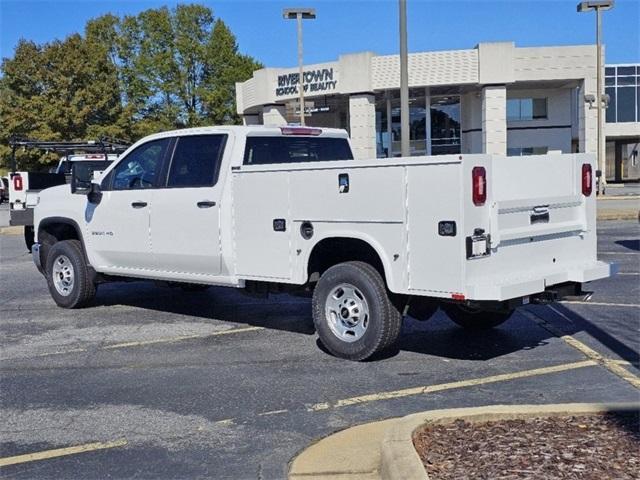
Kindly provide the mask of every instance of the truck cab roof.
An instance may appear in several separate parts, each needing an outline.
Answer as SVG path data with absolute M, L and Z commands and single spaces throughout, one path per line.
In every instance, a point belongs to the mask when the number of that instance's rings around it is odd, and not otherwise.
M 183 135 L 199 135 L 221 133 L 229 133 L 239 136 L 287 136 L 291 135 L 328 137 L 341 138 L 349 138 L 345 129 L 326 128 L 292 125 L 274 126 L 252 125 L 250 126 L 211 126 L 190 128 L 167 131 L 148 136 L 143 139 L 145 142 L 150 140 Z

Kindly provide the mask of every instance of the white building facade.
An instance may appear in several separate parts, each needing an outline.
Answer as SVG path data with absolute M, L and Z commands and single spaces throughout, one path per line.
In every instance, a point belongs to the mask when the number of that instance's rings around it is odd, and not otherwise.
M 572 152 L 595 152 L 597 148 L 597 111 L 584 101 L 585 96 L 596 92 L 596 49 L 593 45 L 579 46 L 520 48 L 509 42 L 479 44 L 473 49 L 409 54 L 410 118 L 410 142 L 412 155 L 464 153 L 495 153 L 515 156 L 553 151 Z M 308 126 L 346 128 L 350 133 L 356 156 L 362 158 L 396 156 L 400 155 L 400 103 L 399 94 L 400 64 L 398 55 L 379 56 L 369 52 L 339 56 L 339 61 L 305 66 L 303 73 Z M 283 125 L 298 122 L 298 69 L 265 68 L 254 72 L 252 79 L 236 84 L 237 108 L 245 124 Z M 623 127 L 625 139 L 631 141 L 640 139 L 640 124 L 636 115 L 635 121 Z M 609 180 L 616 180 L 616 167 L 606 168 Z

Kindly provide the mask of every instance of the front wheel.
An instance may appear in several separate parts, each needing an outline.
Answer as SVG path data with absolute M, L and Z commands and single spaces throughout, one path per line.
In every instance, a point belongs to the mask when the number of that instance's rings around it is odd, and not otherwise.
M 352 261 L 336 265 L 328 269 L 321 277 L 313 293 L 312 306 L 314 323 L 321 342 L 327 350 L 337 357 L 358 361 L 364 360 L 393 345 L 399 336 L 402 320 L 399 310 L 390 299 L 383 279 L 378 271 L 366 262 Z
M 473 330 L 486 330 L 497 327 L 508 320 L 513 314 L 515 310 L 501 311 L 493 311 L 485 310 L 469 307 L 464 305 L 448 303 L 443 303 L 441 307 L 450 319 L 463 328 Z
M 49 250 L 46 261 L 46 276 L 50 294 L 58 306 L 71 309 L 83 307 L 92 300 L 96 291 L 95 285 L 90 277 L 81 244 L 78 240 L 65 240 L 54 244 Z

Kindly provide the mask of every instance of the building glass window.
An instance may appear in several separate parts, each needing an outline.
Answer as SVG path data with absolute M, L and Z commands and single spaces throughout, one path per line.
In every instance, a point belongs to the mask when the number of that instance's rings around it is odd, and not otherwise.
M 446 97 L 432 97 L 430 110 L 431 122 L 431 155 L 457 154 L 461 152 L 460 127 L 460 97 L 456 96 Z
M 542 119 L 547 119 L 547 98 L 511 98 L 507 100 L 507 120 L 514 121 L 522 121 Z
M 635 113 L 636 107 L 636 88 L 632 87 L 623 87 L 621 88 L 617 88 L 616 96 L 617 114 L 617 122 L 636 122 L 636 117 Z
M 618 76 L 627 75 L 635 75 L 635 67 L 633 66 L 621 66 L 617 68 L 617 74 Z
M 616 122 L 616 88 L 609 88 L 605 88 L 605 92 L 609 97 L 609 103 L 606 109 L 606 122 L 612 123 Z
M 610 100 L 606 113 L 606 121 L 610 123 L 621 122 L 640 122 L 640 66 L 634 65 L 619 65 L 605 67 L 605 83 L 606 87 L 605 91 L 609 96 Z
M 410 116 L 409 123 L 411 156 L 432 154 L 430 155 L 455 154 L 461 152 L 460 131 L 460 95 L 432 95 L 428 98 L 424 89 L 410 89 Z M 398 91 L 391 91 L 378 97 L 376 104 L 376 140 L 378 157 L 401 156 L 401 138 L 400 103 Z M 390 135 L 387 126 L 387 95 L 391 96 L 391 122 Z M 427 111 L 427 98 L 431 99 Z M 427 143 L 430 131 L 431 143 Z
M 536 155 L 544 155 L 548 153 L 548 147 L 544 146 L 545 147 L 521 147 L 507 148 L 507 156 L 515 156 Z

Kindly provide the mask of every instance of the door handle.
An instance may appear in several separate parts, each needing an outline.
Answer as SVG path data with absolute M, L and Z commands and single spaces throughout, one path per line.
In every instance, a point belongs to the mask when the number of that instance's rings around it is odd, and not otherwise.
M 147 202 L 138 201 L 136 202 L 132 202 L 131 205 L 132 207 L 137 209 L 142 208 L 147 206 Z
M 214 201 L 200 201 L 196 203 L 199 208 L 210 208 L 216 205 L 216 202 Z

